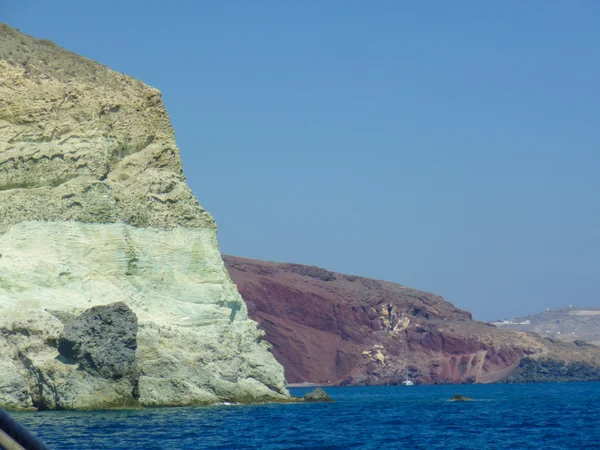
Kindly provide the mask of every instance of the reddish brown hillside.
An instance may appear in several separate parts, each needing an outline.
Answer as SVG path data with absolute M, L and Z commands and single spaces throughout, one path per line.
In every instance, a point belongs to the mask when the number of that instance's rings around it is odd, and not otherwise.
M 403 381 L 407 358 L 409 377 L 420 383 L 491 382 L 501 380 L 518 371 L 522 359 L 559 360 L 558 367 L 568 360 L 584 361 L 584 365 L 596 356 L 573 346 L 565 347 L 530 334 L 506 330 L 472 320 L 470 313 L 457 308 L 441 297 L 397 284 L 331 272 L 317 267 L 260 261 L 228 256 L 223 256 L 232 278 L 247 303 L 250 315 L 266 333 L 266 339 L 273 344 L 273 353 L 285 369 L 288 383 L 300 382 L 356 384 L 394 384 Z

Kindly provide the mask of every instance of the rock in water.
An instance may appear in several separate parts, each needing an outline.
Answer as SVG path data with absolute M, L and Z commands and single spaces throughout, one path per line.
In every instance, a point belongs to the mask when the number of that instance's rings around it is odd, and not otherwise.
M 321 388 L 317 388 L 315 389 L 309 393 L 305 394 L 303 398 L 305 402 L 331 402 L 333 401 L 329 395 Z
M 216 239 L 216 226 L 210 214 L 202 208 L 186 184 L 174 134 L 159 91 L 87 59 L 64 50 L 49 41 L 38 41 L 4 25 L 0 27 L 0 405 L 12 408 L 96 408 L 136 404 L 152 406 L 200 404 L 226 400 L 239 402 L 289 399 L 282 368 L 273 357 L 256 323 L 248 319 L 246 306 L 225 270 Z M 126 354 L 95 353 L 82 334 L 70 343 L 76 329 L 95 316 L 119 318 L 117 327 L 110 330 L 122 345 L 135 325 L 119 314 L 91 308 L 123 301 L 138 317 L 136 360 L 139 376 L 137 390 L 132 394 L 131 376 L 116 377 L 126 367 L 115 360 Z
M 449 399 L 449 401 L 454 402 L 465 402 L 472 401 L 472 398 L 466 397 L 459 394 L 457 395 L 455 395 Z

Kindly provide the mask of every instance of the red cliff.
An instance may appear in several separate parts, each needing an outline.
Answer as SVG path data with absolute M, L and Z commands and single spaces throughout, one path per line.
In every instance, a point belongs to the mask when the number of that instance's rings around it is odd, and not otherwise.
M 598 356 L 596 351 L 585 353 L 575 346 L 565 347 L 531 334 L 501 329 L 472 319 L 470 313 L 459 309 L 439 296 L 393 283 L 336 273 L 312 266 L 260 261 L 228 256 L 223 256 L 230 273 L 248 306 L 250 317 L 259 322 L 273 348 L 274 355 L 284 367 L 288 383 L 383 384 L 395 384 L 404 381 L 406 371 L 416 383 L 484 383 L 502 380 L 518 371 L 522 358 L 551 358 L 562 361 L 573 360 L 589 362 Z

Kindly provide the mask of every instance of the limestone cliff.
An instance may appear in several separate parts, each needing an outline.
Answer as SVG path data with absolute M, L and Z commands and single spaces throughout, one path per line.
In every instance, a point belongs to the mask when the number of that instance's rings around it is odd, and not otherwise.
M 64 50 L 49 41 L 38 41 L 4 25 L 0 27 L 0 405 L 15 408 L 93 408 L 127 405 L 182 405 L 208 403 L 220 400 L 247 401 L 288 398 L 282 369 L 272 356 L 260 330 L 247 316 L 247 309 L 223 265 L 216 239 L 216 226 L 210 214 L 202 208 L 186 184 L 174 134 L 159 91 L 87 59 Z M 58 353 L 62 333 L 89 308 L 123 301 L 136 317 L 135 382 L 123 376 L 100 376 L 101 371 L 83 370 L 85 365 Z

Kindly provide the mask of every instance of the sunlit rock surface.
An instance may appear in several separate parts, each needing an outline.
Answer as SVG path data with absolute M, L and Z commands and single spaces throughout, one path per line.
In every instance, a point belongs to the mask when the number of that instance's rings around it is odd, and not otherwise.
M 40 408 L 94 408 L 139 405 L 188 405 L 222 401 L 257 401 L 288 398 L 282 367 L 276 362 L 255 323 L 247 318 L 247 309 L 223 265 L 218 248 L 215 223 L 187 187 L 174 134 L 159 91 L 80 56 L 68 52 L 49 42 L 34 39 L 0 24 L 0 405 L 15 409 Z M 129 377 L 103 377 L 60 355 L 57 346 L 65 325 L 91 307 L 123 302 L 134 312 L 138 325 L 135 365 L 139 373 L 134 390 Z
M 488 324 L 472 320 L 470 313 L 459 309 L 439 296 L 398 284 L 328 271 L 319 267 L 262 261 L 229 256 L 223 258 L 248 307 L 250 316 L 266 331 L 266 337 L 273 345 L 275 355 L 285 368 L 288 382 L 299 383 L 371 385 L 376 384 L 401 384 L 408 378 L 418 384 L 568 381 L 600 380 L 600 348 L 583 342 L 569 343 L 542 337 L 536 334 L 502 329 Z

